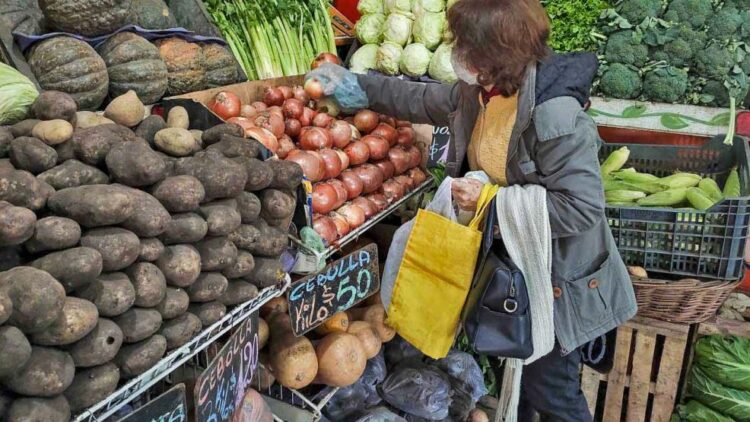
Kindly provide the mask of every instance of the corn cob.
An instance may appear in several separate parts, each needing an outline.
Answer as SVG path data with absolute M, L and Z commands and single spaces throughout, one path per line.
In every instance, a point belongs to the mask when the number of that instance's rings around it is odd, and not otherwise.
M 625 202 L 634 201 L 646 197 L 645 192 L 626 190 L 612 190 L 614 191 L 605 192 L 605 197 L 607 202 Z
M 608 175 L 615 171 L 620 170 L 628 160 L 630 152 L 627 147 L 623 147 L 611 153 L 607 158 L 601 165 L 601 174 Z
M 645 206 L 670 206 L 677 205 L 685 201 L 688 188 L 675 188 L 650 195 L 637 201 L 638 205 Z
M 712 207 L 715 202 L 700 188 L 693 187 L 688 189 L 686 196 L 692 207 L 699 210 L 703 211 L 708 209 Z
M 675 174 L 660 179 L 660 183 L 667 185 L 670 189 L 681 188 L 688 188 L 697 186 L 701 179 L 700 175 L 689 173 L 675 173 Z
M 631 183 L 621 180 L 606 180 L 603 184 L 605 192 L 616 190 L 621 190 L 638 191 L 650 194 L 667 190 L 668 186 L 658 183 L 645 183 L 639 182 Z
M 733 168 L 730 172 L 728 177 L 725 183 L 723 191 L 723 196 L 729 198 L 740 197 L 740 189 L 739 176 L 736 168 Z
M 716 202 L 720 201 L 724 198 L 721 190 L 718 185 L 713 179 L 707 178 L 703 178 L 698 185 L 699 188 L 704 191 L 709 198 Z
M 628 201 L 624 202 L 622 201 L 620 202 L 606 202 L 606 205 L 610 206 L 625 207 L 634 207 L 638 204 L 634 201 Z
M 650 174 L 644 173 L 639 173 L 633 170 L 628 169 L 612 173 L 612 176 L 617 179 L 632 183 L 653 183 L 659 181 L 659 177 Z

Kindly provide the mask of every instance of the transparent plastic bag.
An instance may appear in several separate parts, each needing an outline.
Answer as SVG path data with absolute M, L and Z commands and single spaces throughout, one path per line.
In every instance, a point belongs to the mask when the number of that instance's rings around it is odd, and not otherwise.
M 319 81 L 323 87 L 323 92 L 326 97 L 332 96 L 343 112 L 351 113 L 369 106 L 369 101 L 365 92 L 360 86 L 356 75 L 345 68 L 331 63 L 325 63 L 314 70 L 308 73 L 305 79 L 308 80 L 313 78 Z
M 408 364 L 400 366 L 388 376 L 379 388 L 381 397 L 389 404 L 395 408 L 409 414 L 430 420 L 442 420 L 448 417 L 451 400 L 451 388 L 447 375 L 435 367 L 416 362 L 409 362 Z

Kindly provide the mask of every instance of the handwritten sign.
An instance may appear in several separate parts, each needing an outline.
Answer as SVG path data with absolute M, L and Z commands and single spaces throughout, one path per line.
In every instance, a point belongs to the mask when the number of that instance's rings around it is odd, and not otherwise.
M 211 363 L 199 377 L 196 383 L 194 394 L 196 417 L 196 422 L 224 422 L 230 420 L 235 410 L 240 406 L 246 390 L 249 386 L 258 365 L 258 348 L 259 344 L 258 333 L 259 318 L 257 310 L 241 324 Z
M 289 308 L 293 331 L 298 336 L 310 331 L 338 312 L 347 310 L 371 295 L 379 289 L 380 283 L 379 278 L 377 248 L 376 244 L 370 244 L 328 265 L 321 271 L 315 274 L 304 277 L 291 286 L 288 294 Z
M 441 163 L 447 161 L 448 155 L 448 147 L 450 143 L 450 131 L 448 127 L 439 127 L 435 126 L 433 129 L 432 141 L 428 150 L 429 154 L 427 167 L 435 167 Z
M 178 384 L 166 392 L 142 406 L 134 412 L 119 421 L 121 422 L 187 422 L 187 415 L 185 384 Z

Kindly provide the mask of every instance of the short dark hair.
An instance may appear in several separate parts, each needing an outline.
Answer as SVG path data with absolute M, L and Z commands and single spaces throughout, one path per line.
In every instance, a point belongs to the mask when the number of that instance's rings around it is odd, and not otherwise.
M 453 49 L 456 58 L 470 69 L 478 73 L 478 82 L 483 85 L 494 85 L 504 97 L 512 96 L 519 90 L 524 80 L 528 66 L 544 58 L 548 53 L 547 41 L 550 31 L 550 23 L 546 12 L 538 0 L 458 0 L 448 11 L 449 28 L 454 39 Z

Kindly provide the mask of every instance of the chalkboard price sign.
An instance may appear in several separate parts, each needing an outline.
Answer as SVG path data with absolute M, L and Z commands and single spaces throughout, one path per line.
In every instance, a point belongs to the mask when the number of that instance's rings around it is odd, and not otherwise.
M 292 285 L 288 293 L 289 309 L 293 331 L 298 336 L 310 331 L 318 326 L 337 312 L 344 311 L 352 307 L 377 291 L 380 285 L 378 265 L 377 246 L 372 243 L 326 266 L 321 272 L 304 277 Z
M 129 415 L 118 422 L 187 422 L 187 415 L 185 384 L 178 384 L 156 398 L 150 401 Z
M 230 420 L 234 412 L 240 405 L 257 367 L 258 363 L 258 348 L 259 344 L 258 331 L 259 320 L 257 310 L 247 318 L 232 335 L 229 340 L 197 380 L 194 392 L 194 396 L 196 415 L 196 422 L 224 422 Z
M 446 126 L 441 127 L 435 126 L 433 129 L 432 141 L 428 151 L 429 154 L 427 166 L 431 168 L 436 166 L 441 163 L 447 161 L 448 151 L 448 147 L 450 143 L 450 129 Z

